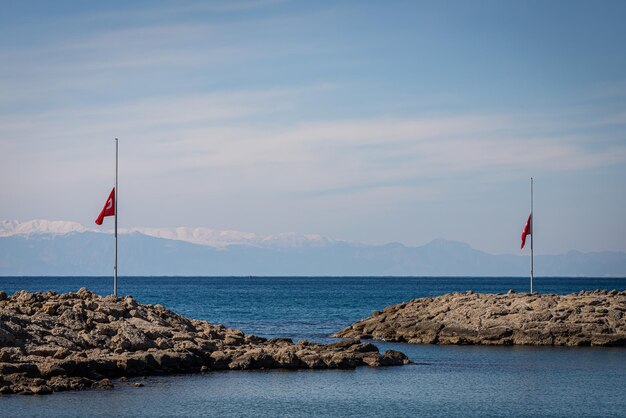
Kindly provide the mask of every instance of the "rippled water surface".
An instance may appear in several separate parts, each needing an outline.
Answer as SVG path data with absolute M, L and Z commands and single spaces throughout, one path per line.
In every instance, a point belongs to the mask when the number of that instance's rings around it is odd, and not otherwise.
M 0 397 L 0 416 L 350 416 L 626 416 L 626 348 L 462 347 L 376 343 L 382 350 L 392 348 L 405 352 L 413 362 L 410 366 L 377 369 L 361 368 L 351 371 L 288 371 L 220 372 L 194 376 L 151 377 L 141 381 L 146 385 L 138 389 L 120 381 L 112 391 L 93 391 L 29 397 L 15 395 Z M 528 280 L 520 278 L 213 278 L 187 277 L 146 278 L 120 278 L 119 293 L 132 295 L 143 303 L 161 303 L 182 314 L 239 328 L 246 332 L 268 337 L 280 336 L 326 342 L 330 333 L 385 306 L 424 296 L 433 296 L 452 291 L 505 292 L 509 289 L 528 291 Z M 108 278 L 55 277 L 51 278 L 0 278 L 0 289 L 10 294 L 21 289 L 34 291 L 53 290 L 64 292 L 86 287 L 102 295 L 110 293 L 112 279 Z M 537 278 L 534 288 L 543 293 L 567 293 L 596 288 L 626 290 L 626 279 L 562 278 Z

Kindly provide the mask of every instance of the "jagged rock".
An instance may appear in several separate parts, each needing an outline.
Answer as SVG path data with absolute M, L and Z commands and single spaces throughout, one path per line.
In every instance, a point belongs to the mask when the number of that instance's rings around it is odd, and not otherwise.
M 17 342 L 16 338 L 8 331 L 1 328 L 0 329 L 0 346 L 5 347 L 14 346 L 18 343 Z
M 93 386 L 94 388 L 103 389 L 112 389 L 115 387 L 114 386 L 110 380 L 111 379 L 105 378 L 104 378 L 98 382 Z
M 42 395 L 47 394 L 51 394 L 52 390 L 49 386 L 45 385 L 40 385 L 42 386 L 29 387 L 30 391 L 34 394 Z
M 220 350 L 219 351 L 215 351 L 210 354 L 210 365 L 212 369 L 219 370 L 223 370 L 228 369 L 228 365 L 230 364 L 231 360 L 231 355 L 229 355 L 225 352 Z
M 626 291 L 582 291 L 576 294 L 560 295 L 518 294 L 511 290 L 505 294 L 476 294 L 472 292 L 447 294 L 434 298 L 420 298 L 404 303 L 388 307 L 337 332 L 332 336 L 343 338 L 370 338 L 419 344 L 464 344 L 509 345 L 600 346 L 626 346 Z
M 204 321 L 193 320 L 176 314 L 160 305 L 143 305 L 131 298 L 100 297 L 84 288 L 75 293 L 59 294 L 55 292 L 31 293 L 22 290 L 9 297 L 0 297 L 0 393 L 45 394 L 58 391 L 114 388 L 110 379 L 170 373 L 194 373 L 233 369 L 240 370 L 278 368 L 292 369 L 297 368 L 353 368 L 361 365 L 382 366 L 407 364 L 408 360 L 403 354 L 389 351 L 382 355 L 374 345 L 353 339 L 325 345 L 302 341 L 295 345 L 291 339 L 282 338 L 266 339 Z

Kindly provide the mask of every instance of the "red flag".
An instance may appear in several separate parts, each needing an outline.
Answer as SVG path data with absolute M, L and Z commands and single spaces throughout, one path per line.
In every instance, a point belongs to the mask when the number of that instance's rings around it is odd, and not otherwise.
M 102 225 L 104 217 L 113 216 L 115 215 L 115 188 L 113 188 L 102 210 L 95 221 L 96 225 Z
M 521 248 L 522 250 L 525 245 L 525 243 L 527 235 L 532 235 L 532 213 L 528 218 L 523 230 L 521 234 L 521 245 L 520 250 Z

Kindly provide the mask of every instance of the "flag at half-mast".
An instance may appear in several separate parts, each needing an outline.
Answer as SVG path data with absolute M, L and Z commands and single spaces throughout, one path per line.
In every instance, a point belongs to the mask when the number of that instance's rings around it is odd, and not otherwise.
M 523 230 L 521 234 L 521 245 L 520 249 L 523 249 L 525 245 L 527 235 L 532 235 L 532 213 L 528 218 Z
M 104 217 L 113 216 L 115 215 L 115 188 L 113 188 L 102 210 L 95 221 L 96 225 L 102 225 Z

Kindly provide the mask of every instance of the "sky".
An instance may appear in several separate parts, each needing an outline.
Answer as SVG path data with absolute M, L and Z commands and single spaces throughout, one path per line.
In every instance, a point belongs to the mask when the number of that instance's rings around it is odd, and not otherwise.
M 626 24 L 626 1 L 262 1 L 109 1 L 105 2 L 4 0 L 0 22 L 0 219 L 25 221 L 32 219 L 70 220 L 92 226 L 114 183 L 115 141 L 119 137 L 119 222 L 121 227 L 203 227 L 268 234 L 282 232 L 316 233 L 337 239 L 372 244 L 395 242 L 419 246 L 437 238 L 462 241 L 489 253 L 519 254 L 520 234 L 530 210 L 530 176 L 534 177 L 535 254 L 551 254 L 569 251 L 626 251 Z

